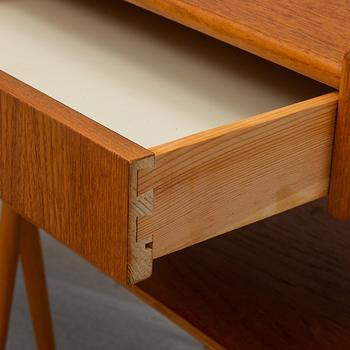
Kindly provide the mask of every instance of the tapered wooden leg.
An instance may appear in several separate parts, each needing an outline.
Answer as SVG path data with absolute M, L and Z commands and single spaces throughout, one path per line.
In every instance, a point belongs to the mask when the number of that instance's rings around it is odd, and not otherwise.
M 13 294 L 18 257 L 19 241 L 19 232 L 18 227 L 19 223 L 18 216 L 7 205 L 3 205 L 0 226 L 0 350 L 5 350 L 7 333 Z
M 48 296 L 39 235 L 37 228 L 14 212 L 8 205 L 4 204 L 2 209 L 2 213 L 0 225 L 0 350 L 5 350 L 7 334 L 11 308 L 18 258 L 20 254 L 22 263 L 27 292 L 38 348 L 40 350 L 53 350 L 55 349 L 52 323 L 50 313 Z
M 39 234 L 36 227 L 22 218 L 20 220 L 20 255 L 22 263 L 28 298 L 34 328 L 38 347 L 39 350 L 55 350 L 54 336 L 50 312 L 48 294 L 47 289 Z

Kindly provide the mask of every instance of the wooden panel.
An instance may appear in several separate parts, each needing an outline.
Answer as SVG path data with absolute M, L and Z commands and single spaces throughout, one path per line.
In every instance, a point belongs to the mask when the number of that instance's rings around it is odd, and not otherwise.
M 155 258 L 245 225 L 321 197 L 327 195 L 333 131 L 337 102 L 337 93 L 332 93 L 223 127 L 215 129 L 157 147 L 152 149 L 156 155 L 156 168 L 152 171 L 143 171 L 140 176 L 140 188 L 142 192 L 154 187 L 154 211 L 152 216 L 141 218 L 139 225 L 138 240 L 153 236 L 153 252 Z
M 136 184 L 131 184 L 130 167 L 142 159 L 152 157 L 152 153 L 70 109 L 41 93 L 5 74 L 0 72 L 0 175 L 0 197 L 7 202 L 17 211 L 37 225 L 45 229 L 58 239 L 109 275 L 123 283 L 127 282 L 128 258 L 127 254 L 129 207 L 129 195 L 130 187 L 137 188 Z
M 338 109 L 336 124 L 335 136 L 332 161 L 332 166 L 330 186 L 329 197 L 329 210 L 331 214 L 338 218 L 345 219 L 350 219 L 350 52 L 344 57 L 341 83 L 340 87 Z
M 256 350 L 345 350 L 350 348 L 350 248 L 349 223 L 335 220 L 329 217 L 326 212 L 326 202 L 322 200 L 297 208 L 285 213 L 159 259 L 154 262 L 153 277 L 141 283 L 134 291 L 213 349 Z
M 270 0 L 223 0 L 219 1 L 201 0 L 127 0 L 133 3 L 227 42 L 320 81 L 324 82 L 334 87 L 339 85 L 342 58 L 350 47 L 350 8 L 348 0 L 282 0 L 278 1 Z

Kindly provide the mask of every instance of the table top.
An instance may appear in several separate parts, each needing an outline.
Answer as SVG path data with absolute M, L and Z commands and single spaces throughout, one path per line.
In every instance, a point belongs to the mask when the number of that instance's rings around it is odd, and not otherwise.
M 131 2 L 237 46 L 334 87 L 338 87 L 339 83 L 343 56 L 350 50 L 350 0 L 219 0 L 167 0 L 166 2 L 157 0 L 128 0 Z

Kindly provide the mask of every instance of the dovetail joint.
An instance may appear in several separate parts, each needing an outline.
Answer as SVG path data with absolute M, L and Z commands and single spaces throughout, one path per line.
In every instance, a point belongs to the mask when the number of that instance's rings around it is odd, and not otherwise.
M 152 156 L 135 162 L 131 164 L 130 169 L 129 205 L 129 219 L 128 242 L 128 284 L 134 284 L 151 276 L 152 272 L 153 255 L 153 251 L 152 247 L 153 241 L 152 237 L 142 240 L 138 240 L 138 221 L 140 217 L 151 215 L 153 210 L 153 189 L 141 194 L 138 191 L 138 187 L 139 171 L 143 169 L 154 168 L 154 157 Z

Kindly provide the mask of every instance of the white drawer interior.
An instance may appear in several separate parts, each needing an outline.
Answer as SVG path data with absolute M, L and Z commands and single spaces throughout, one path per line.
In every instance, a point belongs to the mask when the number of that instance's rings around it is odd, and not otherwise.
M 318 83 L 196 32 L 120 1 L 101 1 L 97 2 L 52 0 L 2 0 L 0 4 L 0 30 L 1 42 L 0 69 L 12 75 L 113 130 L 145 147 L 150 147 L 273 109 L 325 93 L 330 89 Z

